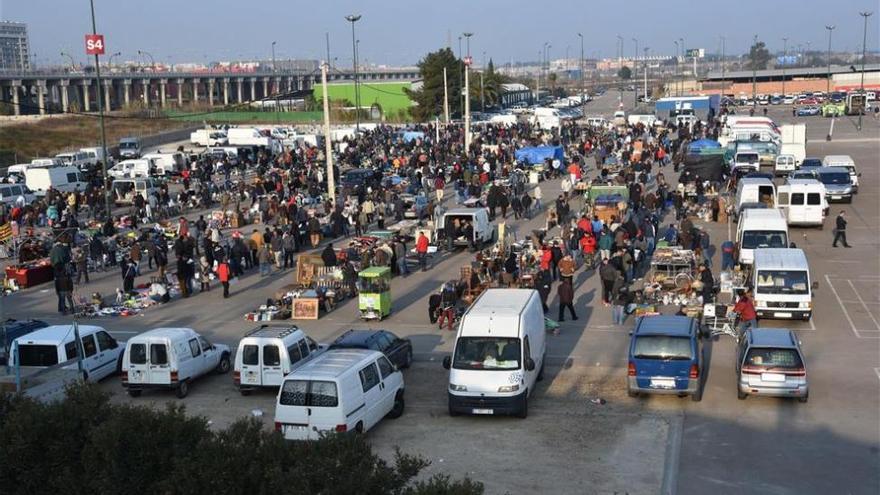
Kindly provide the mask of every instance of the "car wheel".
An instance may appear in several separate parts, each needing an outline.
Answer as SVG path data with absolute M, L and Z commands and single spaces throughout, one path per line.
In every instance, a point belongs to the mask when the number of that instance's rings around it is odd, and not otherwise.
M 404 395 L 403 390 L 399 390 L 396 394 L 394 404 L 392 409 L 388 415 L 389 418 L 394 419 L 401 417 L 403 415 L 405 406 Z
M 808 394 L 798 398 L 798 401 L 801 403 L 807 403 L 808 401 L 809 396 Z
M 639 395 L 638 391 L 634 391 L 634 390 L 628 388 L 627 391 L 627 396 L 631 398 L 637 398 Z
M 117 375 L 120 375 L 122 372 L 123 360 L 123 356 L 121 353 L 117 361 L 116 372 Z
M 355 427 L 353 431 L 357 434 L 363 434 L 364 432 L 364 427 L 363 422 L 358 422 Z
M 142 390 L 136 389 L 128 389 L 127 394 L 131 397 L 136 398 L 141 396 Z
M 240 389 L 240 394 L 243 396 L 250 396 L 252 392 L 250 389 Z
M 410 368 L 413 361 L 413 354 L 411 348 L 407 353 L 405 357 L 404 361 L 401 367 L 402 368 L 407 369 L 405 368 Z
M 217 373 L 222 374 L 228 373 L 231 367 L 229 354 L 224 353 L 221 358 L 216 368 Z
M 699 384 L 698 387 L 696 391 L 691 396 L 691 398 L 693 402 L 699 402 L 702 400 L 702 396 L 703 392 L 702 388 Z
M 181 382 L 180 382 L 177 389 L 176 390 L 176 396 L 181 399 L 185 398 L 188 394 L 188 382 L 189 381 L 185 380 Z
M 528 391 L 526 390 L 523 395 L 522 403 L 520 409 L 516 412 L 516 417 L 523 419 L 527 418 L 528 414 Z
M 540 369 L 536 378 L 537 381 L 541 381 L 544 379 L 545 365 L 545 360 L 542 360 L 542 364 Z
M 451 401 L 448 404 L 448 412 L 450 417 L 456 417 L 460 415 L 460 413 L 454 409 L 452 404 Z
M 745 400 L 747 396 L 747 394 L 738 389 L 737 392 L 737 398 L 740 400 Z

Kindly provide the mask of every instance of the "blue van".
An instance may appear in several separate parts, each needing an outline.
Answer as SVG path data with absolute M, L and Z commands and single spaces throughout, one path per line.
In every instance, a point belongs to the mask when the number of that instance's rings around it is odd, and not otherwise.
M 699 323 L 694 319 L 686 316 L 652 316 L 639 318 L 633 331 L 629 349 L 627 389 L 629 397 L 637 397 L 640 393 L 690 395 L 694 401 L 700 401 L 702 397 L 701 379 L 703 363 L 701 348 L 699 339 L 700 333 Z

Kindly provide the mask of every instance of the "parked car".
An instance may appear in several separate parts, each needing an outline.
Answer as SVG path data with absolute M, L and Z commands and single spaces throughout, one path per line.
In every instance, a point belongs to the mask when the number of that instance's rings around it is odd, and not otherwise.
M 295 325 L 275 326 L 263 324 L 245 334 L 239 343 L 234 362 L 233 380 L 242 395 L 249 395 L 252 390 L 263 387 L 279 387 L 285 376 L 323 352 L 323 347 L 319 345 Z
M 743 400 L 749 395 L 760 395 L 778 397 L 796 397 L 801 402 L 808 402 L 809 390 L 805 362 L 798 338 L 792 330 L 784 329 L 752 328 L 746 331 L 737 349 L 736 371 L 738 378 L 737 398 Z
M 91 382 L 97 382 L 116 373 L 122 364 L 121 355 L 126 343 L 118 343 L 104 328 L 90 325 L 78 325 L 80 345 L 77 344 L 72 324 L 48 326 L 25 334 L 15 339 L 18 347 L 18 360 L 16 364 L 14 354 L 10 361 L 13 365 L 17 364 L 26 368 L 46 368 L 77 359 L 80 347 L 84 352 L 82 360 L 83 378 Z M 73 362 L 68 367 L 76 368 L 77 364 Z
M 817 175 L 813 169 L 803 169 L 792 172 L 787 179 L 787 183 L 798 179 L 817 179 Z
M 819 115 L 821 111 L 820 107 L 813 105 L 809 105 L 805 106 L 802 106 L 798 108 L 796 112 L 797 116 L 812 116 Z
M 413 351 L 410 339 L 398 337 L 394 334 L 386 330 L 375 330 L 369 329 L 357 330 L 353 329 L 346 332 L 329 345 L 327 349 L 370 349 L 382 352 L 397 368 L 409 368 L 412 362 Z
M 800 100 L 800 104 L 805 105 L 816 105 L 820 102 L 817 98 L 810 96 L 804 98 Z
M 634 329 L 629 347 L 628 377 L 627 392 L 630 397 L 637 397 L 640 393 L 653 394 L 664 394 L 691 395 L 693 401 L 700 401 L 702 397 L 701 381 L 703 361 L 698 322 L 689 316 L 661 316 L 643 317 L 638 320 Z
M 802 170 L 823 167 L 823 161 L 821 158 L 813 157 L 806 157 L 801 163 L 799 169 Z
M 771 181 L 776 177 L 773 173 L 766 172 L 754 171 L 747 174 L 742 178 L 765 178 Z
M 138 335 L 128 341 L 122 360 L 123 384 L 130 396 L 137 397 L 146 389 L 174 389 L 178 398 L 184 398 L 188 393 L 189 384 L 195 379 L 211 372 L 226 373 L 231 369 L 229 347 L 221 344 L 212 344 L 198 333 L 189 328 L 157 328 Z

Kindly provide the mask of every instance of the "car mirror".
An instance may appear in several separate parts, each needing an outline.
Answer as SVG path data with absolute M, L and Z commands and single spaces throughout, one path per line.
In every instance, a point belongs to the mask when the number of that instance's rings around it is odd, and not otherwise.
M 527 358 L 525 363 L 527 372 L 528 371 L 533 371 L 535 368 L 535 363 L 533 359 L 529 357 L 530 358 Z
M 442 364 L 445 369 L 449 370 L 451 367 L 451 356 L 447 356 L 443 358 Z
M 818 281 L 814 281 L 811 286 L 813 290 L 817 290 L 819 287 L 819 283 Z

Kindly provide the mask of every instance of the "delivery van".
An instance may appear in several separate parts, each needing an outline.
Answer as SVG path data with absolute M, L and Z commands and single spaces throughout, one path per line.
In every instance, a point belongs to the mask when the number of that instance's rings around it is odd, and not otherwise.
M 446 225 L 450 224 L 454 225 L 457 220 L 460 227 L 467 222 L 473 227 L 473 234 L 471 239 L 466 238 L 464 234 L 463 228 L 454 229 L 455 231 L 452 236 L 446 238 L 447 248 L 451 249 L 455 246 L 470 246 L 479 247 L 487 243 L 494 242 L 496 234 L 493 224 L 489 221 L 487 209 L 483 208 L 455 208 L 447 211 L 440 215 L 437 222 L 437 232 L 446 232 Z
M 738 181 L 735 201 L 736 209 L 736 215 L 741 214 L 742 206 L 746 203 L 764 203 L 770 208 L 774 207 L 776 195 L 776 187 L 772 181 L 766 178 L 743 178 Z
M 145 154 L 141 158 L 150 161 L 151 169 L 155 174 L 167 176 L 178 175 L 187 167 L 187 161 L 185 156 L 180 152 L 175 152 L 165 153 L 161 152 Z
M 20 203 L 22 206 L 31 204 L 36 198 L 33 192 L 29 190 L 25 184 L 8 184 L 4 183 L 0 185 L 0 201 L 10 207 Z
M 151 160 L 143 159 L 122 160 L 107 170 L 109 177 L 118 178 L 143 178 L 150 177 L 155 171 Z
M 47 368 L 70 361 L 66 368 L 77 369 L 78 348 L 83 348 L 82 370 L 86 381 L 96 382 L 114 374 L 120 369 L 122 362 L 122 351 L 125 347 L 125 342 L 119 343 L 102 327 L 87 325 L 78 325 L 80 345 L 77 345 L 73 324 L 48 326 L 26 334 L 14 340 L 11 348 L 11 362 L 13 366 L 17 363 L 20 367 L 32 369 Z
M 824 185 L 826 192 L 826 200 L 830 202 L 835 201 L 845 201 L 851 204 L 855 190 L 855 186 L 852 181 L 852 176 L 846 168 L 842 167 L 827 167 L 824 166 L 812 169 L 816 175 L 816 178 Z
M 828 211 L 825 186 L 816 179 L 792 179 L 777 188 L 776 199 L 776 206 L 783 211 L 789 225 L 808 226 L 817 226 L 821 229 Z
M 76 151 L 74 152 L 62 153 L 55 156 L 65 165 L 70 165 L 75 166 L 81 170 L 89 166 L 91 162 L 89 155 L 80 151 Z
M 122 382 L 131 397 L 139 397 L 144 389 L 174 389 L 178 398 L 184 398 L 188 393 L 188 388 L 192 380 L 212 372 L 227 373 L 230 369 L 230 351 L 228 346 L 220 344 L 213 344 L 190 328 L 157 328 L 137 335 L 128 341 L 122 361 Z
M 141 194 L 144 199 L 148 201 L 151 194 L 154 193 L 158 194 L 160 187 L 160 182 L 155 179 L 149 178 L 125 178 L 121 179 L 115 179 L 112 184 L 113 197 L 116 205 L 132 205 L 137 194 Z
M 530 289 L 505 289 L 485 290 L 465 313 L 459 326 L 452 356 L 444 357 L 443 366 L 449 370 L 448 407 L 450 415 L 466 414 L 483 415 L 512 414 L 524 419 L 528 413 L 528 398 L 543 377 L 546 351 L 544 316 L 541 300 L 537 291 Z
M 141 147 L 140 139 L 135 137 L 127 137 L 125 138 L 121 138 L 118 145 L 118 149 L 120 158 L 139 158 L 142 150 Z
M 46 192 L 51 188 L 61 192 L 71 192 L 75 190 L 84 191 L 87 185 L 87 183 L 78 168 L 73 166 L 61 166 L 57 167 L 37 167 L 27 169 L 25 173 L 25 179 L 27 187 L 38 197 L 45 196 Z
M 327 351 L 286 376 L 277 394 L 274 421 L 275 429 L 287 440 L 315 440 L 328 433 L 366 432 L 385 417 L 394 418 L 400 417 L 404 411 L 404 383 L 403 376 L 380 351 L 362 349 L 342 349 Z
M 754 286 L 754 306 L 759 318 L 799 319 L 810 320 L 812 313 L 812 290 L 819 286 L 811 281 L 809 265 L 805 254 L 802 249 L 786 248 L 759 248 L 754 251 L 754 262 L 752 267 L 750 285 Z
M 275 326 L 263 324 L 246 333 L 239 343 L 234 362 L 233 380 L 242 395 L 248 395 L 255 389 L 262 387 L 277 387 L 281 385 L 284 376 L 318 356 L 324 349 L 295 325 Z
M 760 248 L 788 248 L 788 232 L 787 221 L 782 211 L 778 209 L 745 209 L 740 216 L 737 225 L 736 242 L 738 249 L 738 262 L 744 264 L 752 264 L 754 257 L 754 250 Z
M 225 146 L 228 142 L 227 134 L 225 130 L 213 129 L 198 129 L 190 134 L 190 142 L 193 144 L 206 147 L 211 146 Z
M 852 186 L 852 191 L 855 195 L 858 193 L 859 183 L 859 177 L 862 175 L 857 170 L 853 159 L 848 155 L 829 155 L 824 157 L 822 163 L 823 167 L 839 167 L 847 169 L 851 178 Z

